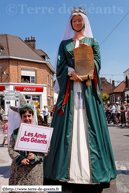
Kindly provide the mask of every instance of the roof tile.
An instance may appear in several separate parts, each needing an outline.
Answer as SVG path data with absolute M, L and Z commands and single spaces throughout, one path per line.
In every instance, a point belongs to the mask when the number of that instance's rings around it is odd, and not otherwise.
M 123 92 L 125 88 L 125 82 L 123 80 L 114 90 L 113 92 Z

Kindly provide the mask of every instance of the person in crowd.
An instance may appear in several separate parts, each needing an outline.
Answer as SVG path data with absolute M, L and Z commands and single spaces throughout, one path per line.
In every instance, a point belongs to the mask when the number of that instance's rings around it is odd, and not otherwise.
M 127 104 L 127 101 L 124 101 L 124 106 L 128 105 Z
M 79 6 L 78 11 L 74 8 L 69 18 L 64 37 L 60 44 L 58 52 L 57 61 L 56 74 L 60 90 L 56 106 L 51 125 L 54 129 L 51 144 L 51 151 L 44 161 L 44 172 L 46 183 L 60 184 L 62 180 L 62 187 L 69 187 L 69 182 L 71 185 L 71 190 L 67 191 L 72 193 L 72 188 L 74 188 L 76 184 L 79 184 L 81 192 L 85 192 L 83 189 L 85 184 L 96 184 L 105 182 L 109 183 L 111 179 L 116 178 L 116 169 L 111 144 L 107 124 L 100 91 L 100 82 L 99 73 L 101 66 L 100 52 L 99 45 L 96 39 L 93 38 L 89 22 L 85 12 Z M 83 80 L 74 68 L 74 60 L 73 49 L 78 50 L 79 46 L 82 49 L 81 54 L 86 54 L 84 47 L 90 48 L 88 46 L 92 47 L 94 58 L 94 80 Z M 74 32 L 74 36 L 71 37 L 72 32 Z
M 127 111 L 128 105 L 126 100 L 124 103 L 125 108 L 126 108 L 125 117 L 126 123 L 127 121 Z
M 38 125 L 43 126 L 47 126 L 49 125 L 45 122 L 40 114 L 40 109 L 38 107 L 37 111 Z
M 121 104 L 121 110 L 120 108 L 121 116 L 121 125 L 120 126 L 126 126 L 126 120 L 125 116 L 126 108 L 123 102 Z M 125 125 L 123 125 L 123 124 L 124 124 Z
M 29 185 L 27 186 L 34 185 L 42 185 L 43 183 L 43 161 L 44 155 L 43 153 L 33 152 L 19 151 L 15 151 L 14 148 L 19 128 L 18 128 L 14 130 L 12 136 L 11 134 L 10 140 L 9 149 L 8 147 L 9 154 L 12 159 L 12 164 L 11 164 L 9 180 L 9 185 Z M 21 120 L 23 123 L 32 124 L 34 116 L 34 111 L 33 107 L 29 104 L 25 104 L 25 105 L 20 107 L 19 109 L 20 117 L 21 115 Z
M 3 134 L 3 141 L 2 145 L 4 146 L 8 136 L 8 118 L 6 115 L 4 118 L 4 123 L 2 123 L 1 119 L 0 122 L 1 126 L 2 124 Z
M 4 111 L 1 106 L 0 104 L 0 120 L 3 121 L 3 115 Z
M 127 125 L 129 128 L 129 102 L 127 105 L 126 111 L 127 109 Z
M 48 113 L 49 115 L 48 110 L 47 106 L 44 106 L 43 114 L 44 118 L 44 120 L 47 124 Z
M 116 115 L 119 122 L 120 124 L 121 122 L 120 116 L 121 118 L 120 105 L 118 101 L 116 103 L 116 112 L 117 114 Z
M 40 110 L 39 106 L 36 106 L 37 114 L 40 115 Z
M 29 83 L 29 80 L 27 79 L 25 79 L 25 83 Z
M 115 103 L 112 103 L 112 106 L 110 110 L 111 114 L 110 119 L 109 117 L 108 123 L 110 123 L 111 119 L 113 119 L 113 123 L 116 124 L 116 110 Z
M 104 112 L 106 110 L 107 106 L 105 102 L 103 102 Z
M 106 107 L 105 112 L 106 118 L 107 118 L 110 113 L 110 104 L 107 104 L 107 109 Z
M 53 106 L 51 106 L 50 113 L 51 118 L 53 115 Z
M 57 104 L 54 104 L 53 109 L 53 115 L 55 110 L 56 105 Z
M 21 80 L 22 84 L 24 82 L 24 78 L 22 78 Z

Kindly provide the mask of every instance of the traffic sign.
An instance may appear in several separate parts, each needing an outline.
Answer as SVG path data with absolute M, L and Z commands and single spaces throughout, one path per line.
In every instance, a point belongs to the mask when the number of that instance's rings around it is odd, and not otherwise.
M 4 97 L 3 100 L 18 100 L 20 98 L 15 98 L 15 96 L 13 97 Z
M 18 100 L 20 97 L 20 91 L 16 91 L 15 89 L 15 91 L 11 90 L 5 90 L 3 91 L 4 95 L 3 93 L 4 97 L 3 100 Z

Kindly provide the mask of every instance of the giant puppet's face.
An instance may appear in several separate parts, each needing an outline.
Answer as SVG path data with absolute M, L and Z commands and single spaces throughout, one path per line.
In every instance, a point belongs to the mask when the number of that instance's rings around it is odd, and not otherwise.
M 83 19 L 81 15 L 75 15 L 74 17 L 73 15 L 72 21 L 72 25 L 75 30 L 78 31 L 82 29 L 84 25 L 84 23 Z
M 21 119 L 23 123 L 32 124 L 33 120 L 33 115 L 28 112 L 30 111 L 27 111 L 24 115 L 23 113 Z

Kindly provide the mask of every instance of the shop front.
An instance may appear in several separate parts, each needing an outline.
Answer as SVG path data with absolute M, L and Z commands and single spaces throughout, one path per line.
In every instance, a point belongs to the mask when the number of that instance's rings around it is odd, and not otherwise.
M 8 114 L 8 110 L 10 105 L 14 106 L 18 106 L 18 100 L 2 100 L 4 99 L 3 92 L 5 90 L 11 91 L 13 90 L 20 91 L 20 95 L 23 95 L 25 98 L 27 103 L 28 102 L 31 100 L 33 100 L 35 104 L 35 105 L 39 106 L 39 107 L 41 111 L 42 112 L 44 105 L 47 105 L 47 86 L 45 85 L 40 85 L 30 86 L 20 85 L 22 84 L 18 85 L 10 84 L 6 83 L 5 85 L 0 86 L 0 103 L 2 107 L 5 111 L 5 114 Z
M 35 104 L 36 105 L 40 107 L 38 108 L 42 108 L 42 102 L 43 104 L 42 100 L 42 96 L 44 88 L 42 87 L 25 86 L 15 86 L 15 90 L 20 91 L 21 94 L 24 95 L 24 96 L 26 100 L 26 102 L 30 102 L 28 101 L 33 100 Z

